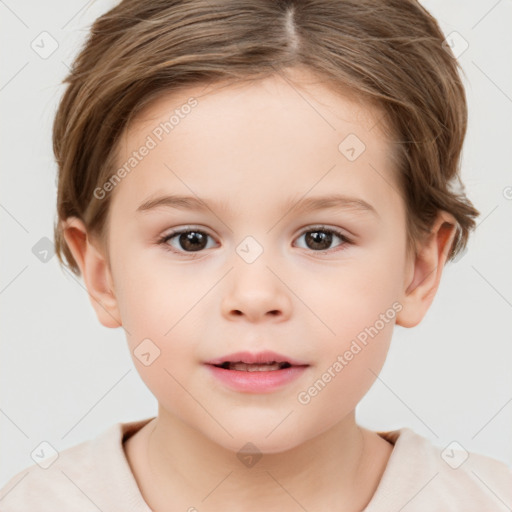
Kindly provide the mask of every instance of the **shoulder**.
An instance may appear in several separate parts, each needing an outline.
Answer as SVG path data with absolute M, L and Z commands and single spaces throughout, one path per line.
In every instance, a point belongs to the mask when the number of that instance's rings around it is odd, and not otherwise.
M 512 469 L 503 462 L 488 456 L 469 452 L 456 440 L 443 447 L 436 446 L 432 441 L 407 428 L 378 434 L 395 445 L 391 456 L 376 493 L 365 511 L 370 512 L 396 507 L 406 512 L 420 512 L 438 510 L 446 512 L 463 510 L 466 512 L 512 508 Z
M 33 464 L 15 475 L 0 490 L 0 511 L 5 512 L 53 512 L 60 510 L 83 512 L 115 509 L 117 505 L 125 503 L 124 511 L 145 512 L 149 510 L 143 501 L 124 454 L 122 444 L 123 435 L 128 431 L 139 428 L 150 420 L 144 420 L 139 422 L 123 423 L 114 424 L 95 438 L 81 443 L 61 451 L 53 462 L 49 459 L 45 459 L 40 463 Z
M 85 511 L 93 508 L 91 503 L 85 503 L 87 488 L 82 491 L 82 487 L 88 487 L 84 483 L 84 475 L 93 475 L 95 466 L 94 457 L 91 449 L 92 441 L 86 441 L 58 453 L 56 460 L 52 462 L 47 457 L 39 464 L 35 463 L 13 476 L 0 491 L 0 498 L 1 510 L 7 512 L 18 512 L 31 510 L 45 512 L 58 507 L 68 507 L 75 504 Z

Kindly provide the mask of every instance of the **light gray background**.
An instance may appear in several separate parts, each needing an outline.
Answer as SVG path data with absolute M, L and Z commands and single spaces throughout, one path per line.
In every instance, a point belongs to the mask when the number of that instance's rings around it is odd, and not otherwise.
M 0 300 L 1 304 L 1 380 L 0 429 L 2 437 L 0 487 L 15 473 L 34 463 L 29 454 L 45 439 L 59 451 L 92 438 L 115 423 L 155 416 L 158 404 L 139 377 L 128 352 L 123 329 L 105 329 L 97 320 L 82 281 L 58 267 L 56 255 L 42 263 L 31 250 L 44 236 L 52 240 L 56 195 L 56 169 L 51 148 L 51 123 L 64 86 L 59 85 L 94 19 L 115 5 L 113 1 L 0 1 L 1 47 L 0 103 L 2 120 L 0 138 L 2 160 L 0 196 L 1 246 Z M 463 176 L 469 196 L 482 214 L 467 251 L 459 261 L 446 267 L 437 297 L 423 322 L 414 329 L 396 328 L 389 355 L 381 374 L 356 411 L 359 424 L 375 430 L 389 430 L 408 426 L 443 448 L 455 439 L 469 451 L 486 454 L 512 464 L 512 269 L 512 66 L 512 1 L 434 1 L 422 2 L 437 17 L 446 36 L 456 30 L 470 45 L 459 58 L 467 75 L 466 85 L 469 104 L 469 128 L 463 155 Z M 46 30 L 59 44 L 57 51 L 43 60 L 30 46 Z

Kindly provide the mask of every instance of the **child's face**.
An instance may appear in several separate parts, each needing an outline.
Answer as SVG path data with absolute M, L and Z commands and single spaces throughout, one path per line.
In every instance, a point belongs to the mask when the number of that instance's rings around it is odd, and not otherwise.
M 267 453 L 292 448 L 349 418 L 374 381 L 385 360 L 407 279 L 405 212 L 389 157 L 391 149 L 376 124 L 383 113 L 366 110 L 316 83 L 300 89 L 277 77 L 249 85 L 194 89 L 159 100 L 144 113 L 123 140 L 117 162 L 120 168 L 144 144 L 148 150 L 114 190 L 109 228 L 111 266 L 118 311 L 138 372 L 159 402 L 162 420 L 176 418 L 223 446 L 236 450 L 249 441 Z M 254 352 L 273 351 L 308 365 L 291 380 L 272 389 L 260 387 L 236 389 L 215 376 L 206 362 L 237 352 Z M 290 209 L 292 204 L 337 193 L 369 203 L 374 210 L 351 206 L 305 211 Z M 209 208 L 162 207 L 137 211 L 138 207 L 150 199 L 169 194 L 200 198 Z M 188 240 L 178 235 L 161 245 L 156 242 L 165 235 L 180 229 L 194 229 L 201 233 Z M 352 243 L 345 242 L 332 232 L 317 233 L 320 226 L 343 233 Z M 175 110 L 174 127 L 166 134 L 159 125 L 168 121 Z M 147 367 L 140 361 L 154 358 L 157 346 L 160 355 Z M 193 96 L 198 105 L 180 109 Z M 134 356 L 134 350 L 151 356 Z

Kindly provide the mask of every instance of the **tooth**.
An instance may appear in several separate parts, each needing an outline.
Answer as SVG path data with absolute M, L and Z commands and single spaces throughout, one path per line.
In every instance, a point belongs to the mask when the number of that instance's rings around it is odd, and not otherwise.
M 235 363 L 229 363 L 229 370 L 246 371 L 252 372 L 257 371 L 272 371 L 280 369 L 280 363 L 268 364 L 257 364 Z

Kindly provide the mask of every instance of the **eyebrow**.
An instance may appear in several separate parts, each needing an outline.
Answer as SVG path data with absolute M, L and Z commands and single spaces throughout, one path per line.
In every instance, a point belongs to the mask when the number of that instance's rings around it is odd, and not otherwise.
M 359 198 L 336 194 L 331 194 L 323 196 L 306 198 L 298 201 L 296 198 L 291 198 L 283 204 L 283 210 L 288 211 L 293 210 L 305 213 L 326 209 L 331 209 L 352 211 L 364 213 L 370 213 L 377 217 L 380 217 L 375 208 L 369 203 Z M 158 208 L 169 208 L 202 211 L 215 209 L 219 211 L 226 211 L 228 206 L 226 201 L 218 201 L 206 199 L 202 199 L 193 196 L 171 195 L 164 195 L 147 199 L 138 206 L 136 212 L 146 212 Z

